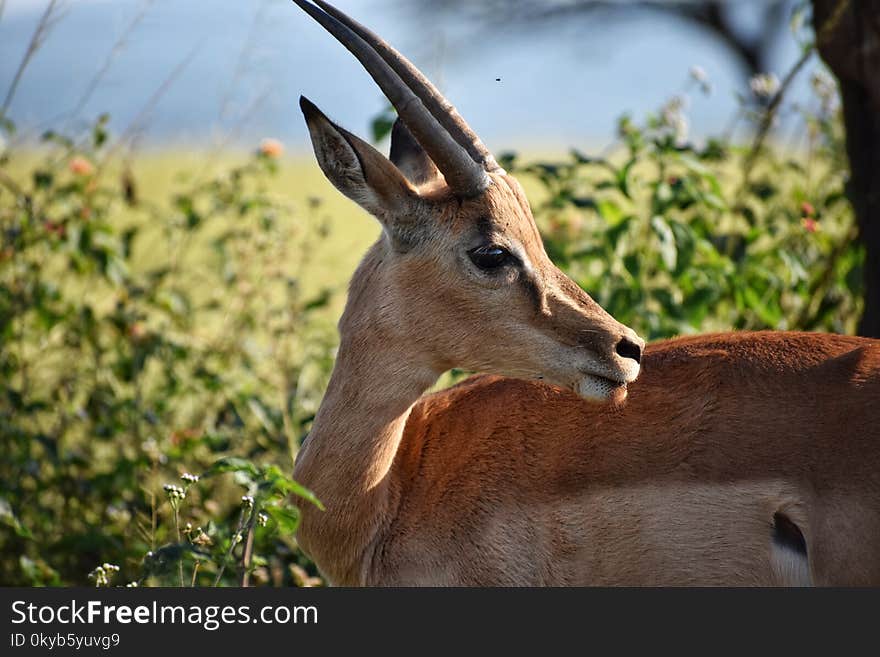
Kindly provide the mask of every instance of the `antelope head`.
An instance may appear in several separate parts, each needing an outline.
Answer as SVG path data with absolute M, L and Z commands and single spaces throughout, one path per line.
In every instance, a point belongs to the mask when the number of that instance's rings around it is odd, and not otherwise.
M 644 341 L 612 317 L 549 260 L 521 185 L 498 165 L 493 156 L 439 91 L 407 60 L 382 39 L 323 0 L 293 0 L 354 54 L 394 105 L 399 117 L 393 129 L 390 160 L 359 138 L 333 123 L 305 97 L 300 100 L 320 168 L 335 186 L 380 221 L 384 233 L 356 273 L 340 328 L 344 341 L 347 333 L 368 330 L 377 332 L 387 344 L 406 344 L 413 358 L 438 374 L 452 367 L 521 378 L 537 378 L 572 390 L 587 399 L 623 401 L 627 384 L 637 378 Z

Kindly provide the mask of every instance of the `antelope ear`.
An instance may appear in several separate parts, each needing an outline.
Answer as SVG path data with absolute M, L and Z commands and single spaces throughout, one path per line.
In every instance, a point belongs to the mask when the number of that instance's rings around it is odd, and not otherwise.
M 393 126 L 391 137 L 390 160 L 406 177 L 413 184 L 419 185 L 438 178 L 441 174 L 434 163 L 413 136 L 401 118 L 397 118 Z
M 414 205 L 418 198 L 417 193 L 398 169 L 389 160 L 370 145 L 332 122 L 308 99 L 300 97 L 300 105 L 308 126 L 315 154 L 319 165 L 325 175 L 336 188 L 378 219 L 390 232 L 414 213 Z

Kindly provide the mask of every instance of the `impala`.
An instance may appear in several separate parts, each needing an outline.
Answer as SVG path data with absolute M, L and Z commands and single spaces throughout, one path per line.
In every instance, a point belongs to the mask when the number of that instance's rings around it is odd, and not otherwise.
M 356 56 L 398 110 L 389 160 L 365 142 L 335 124 L 304 97 L 300 101 L 320 168 L 335 186 L 380 221 L 384 230 L 355 273 L 339 327 L 341 341 L 333 374 L 310 433 L 297 458 L 294 476 L 322 500 L 326 511 L 303 503 L 298 541 L 331 583 L 341 585 L 458 585 L 713 584 L 736 585 L 880 584 L 880 342 L 852 337 L 780 332 L 718 334 L 659 342 L 647 347 L 633 331 L 617 322 L 549 261 L 520 184 L 506 173 L 446 99 L 411 63 L 373 33 L 324 1 L 293 0 Z M 423 395 L 441 373 L 453 367 L 484 373 L 440 393 Z

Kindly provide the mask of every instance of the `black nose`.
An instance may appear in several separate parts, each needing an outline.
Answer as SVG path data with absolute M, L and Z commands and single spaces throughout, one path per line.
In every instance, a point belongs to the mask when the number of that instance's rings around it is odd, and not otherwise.
M 620 341 L 616 346 L 616 351 L 619 356 L 626 358 L 630 358 L 634 360 L 638 363 L 640 363 L 642 352 L 641 346 L 624 337 Z

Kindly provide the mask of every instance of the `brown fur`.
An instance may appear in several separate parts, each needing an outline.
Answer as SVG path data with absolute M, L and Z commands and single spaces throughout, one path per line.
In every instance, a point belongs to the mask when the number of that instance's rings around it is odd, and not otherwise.
M 386 230 L 355 273 L 340 327 L 341 342 L 335 369 L 308 440 L 297 458 L 294 476 L 324 501 L 326 512 L 304 503 L 298 540 L 333 584 L 363 584 L 880 584 L 880 345 L 877 341 L 819 334 L 768 333 L 712 335 L 657 343 L 645 351 L 641 378 L 636 356 L 619 353 L 620 341 L 628 341 L 628 354 L 643 344 L 631 330 L 618 323 L 548 260 L 522 189 L 510 175 L 491 173 L 491 186 L 477 198 L 457 199 L 439 178 L 417 187 L 372 147 L 329 122 L 313 105 L 303 104 L 319 163 L 334 185 L 377 217 Z M 515 263 L 486 274 L 467 255 L 481 244 L 501 245 L 515 255 Z M 428 397 L 421 396 L 451 366 L 489 373 Z
M 799 526 L 807 541 L 809 581 L 819 584 L 880 584 L 880 417 L 875 403 L 880 399 L 880 342 L 820 334 L 744 333 L 686 338 L 653 344 L 646 352 L 644 374 L 630 388 L 629 400 L 617 407 L 584 401 L 568 391 L 532 382 L 488 376 L 474 377 L 454 388 L 419 399 L 408 418 L 392 466 L 380 485 L 390 498 L 376 533 L 360 556 L 358 575 L 334 580 L 339 584 L 459 584 L 470 585 L 673 584 L 770 585 L 800 583 L 778 567 L 772 538 L 774 513 L 781 510 Z M 334 560 L 352 536 L 341 535 L 340 544 L 318 546 L 314 556 L 332 577 Z
M 587 402 L 566 391 L 535 383 L 495 377 L 475 377 L 456 387 L 422 399 L 412 411 L 390 478 L 399 489 L 399 504 L 377 548 L 367 583 L 526 584 L 686 584 L 767 585 L 791 583 L 772 567 L 772 517 L 780 509 L 792 517 L 806 536 L 811 581 L 822 584 L 880 584 L 880 370 L 880 342 L 864 339 L 797 333 L 746 333 L 685 338 L 651 345 L 645 356 L 643 376 L 630 387 L 629 399 L 617 409 Z

